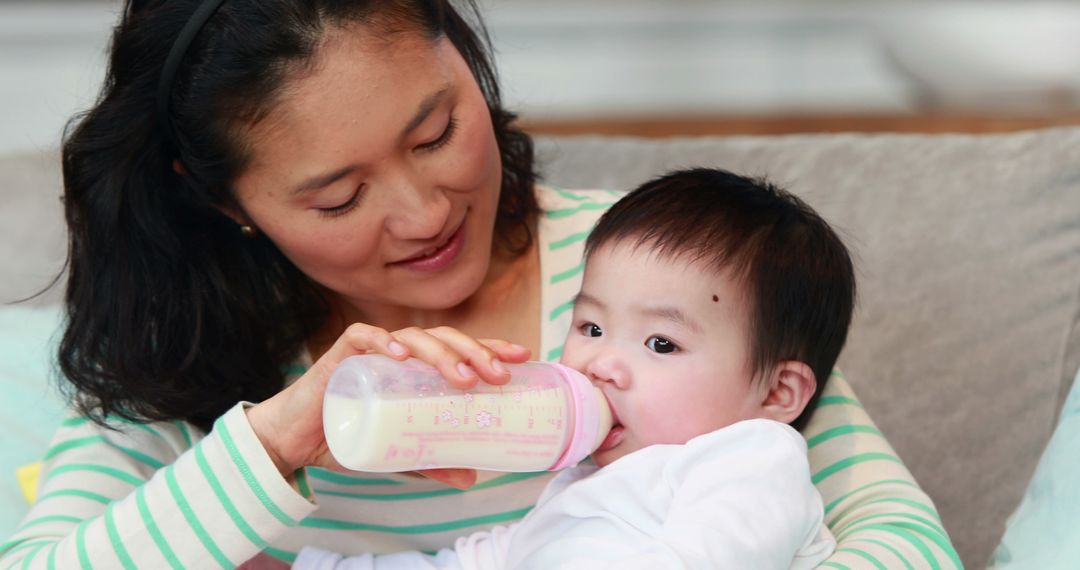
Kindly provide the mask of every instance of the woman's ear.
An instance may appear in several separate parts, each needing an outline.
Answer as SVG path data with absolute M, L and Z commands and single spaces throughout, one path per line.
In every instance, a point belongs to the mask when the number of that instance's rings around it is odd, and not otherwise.
M 797 361 L 784 361 L 775 366 L 768 378 L 768 390 L 761 405 L 764 416 L 773 420 L 788 424 L 795 420 L 802 412 L 816 390 L 816 378 L 811 368 L 804 363 Z

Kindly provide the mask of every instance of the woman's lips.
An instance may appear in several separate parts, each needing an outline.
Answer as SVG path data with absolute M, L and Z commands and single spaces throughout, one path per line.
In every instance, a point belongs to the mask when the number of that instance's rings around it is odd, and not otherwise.
M 454 261 L 464 249 L 465 237 L 465 226 L 464 219 L 458 228 L 443 245 L 437 248 L 431 253 L 392 263 L 392 266 L 420 272 L 434 272 L 444 269 Z

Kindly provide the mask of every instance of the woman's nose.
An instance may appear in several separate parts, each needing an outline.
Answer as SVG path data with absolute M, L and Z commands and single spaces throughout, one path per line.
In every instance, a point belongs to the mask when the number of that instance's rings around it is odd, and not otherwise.
M 449 220 L 451 205 L 445 193 L 420 181 L 407 177 L 398 177 L 396 183 L 391 184 L 387 190 L 393 194 L 389 202 L 389 213 L 386 219 L 386 229 L 397 238 L 405 240 L 423 240 L 436 238 L 444 231 Z

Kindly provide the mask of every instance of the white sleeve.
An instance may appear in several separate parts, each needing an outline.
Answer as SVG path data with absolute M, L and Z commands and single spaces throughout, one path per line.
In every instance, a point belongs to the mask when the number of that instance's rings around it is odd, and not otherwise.
M 681 446 L 652 446 L 625 457 L 570 486 L 546 503 L 538 506 L 522 522 L 509 555 L 510 566 L 534 569 L 575 568 L 731 568 L 784 569 L 816 565 L 832 551 L 833 541 L 822 525 L 823 509 L 820 497 L 812 485 L 803 438 L 789 426 L 766 420 L 748 420 L 696 438 Z
M 0 568 L 42 569 L 47 568 L 190 568 L 235 567 L 252 557 L 316 509 L 312 501 L 279 473 L 247 421 L 243 405 L 238 404 L 219 418 L 210 434 L 196 442 L 187 424 L 161 422 L 147 425 L 118 422 L 115 429 L 107 429 L 77 417 L 65 421 L 46 456 L 39 498 L 11 539 L 0 545 Z
M 293 565 L 293 570 L 501 570 L 505 568 L 506 552 L 516 524 L 510 527 L 498 526 L 488 531 L 483 531 L 457 539 L 454 550 L 443 549 L 434 555 L 411 551 L 380 555 L 367 554 L 347 557 L 331 552 L 311 547 L 302 549 Z
M 721 563 L 724 567 L 786 570 L 791 567 L 797 555 L 819 540 L 823 510 L 820 498 L 811 482 L 804 441 L 797 433 L 781 424 L 755 421 L 737 424 L 703 445 L 688 444 L 686 452 L 664 469 L 674 491 L 673 500 L 659 533 L 644 542 L 628 560 L 610 565 L 619 568 L 714 568 Z M 826 548 L 815 547 L 820 561 L 832 551 L 830 543 Z

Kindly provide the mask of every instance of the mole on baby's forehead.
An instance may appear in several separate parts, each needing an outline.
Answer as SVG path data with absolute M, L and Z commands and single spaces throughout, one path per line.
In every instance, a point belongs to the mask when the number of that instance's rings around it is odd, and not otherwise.
M 712 299 L 714 302 L 718 302 L 719 299 L 717 295 L 715 293 L 713 296 L 712 294 Z

